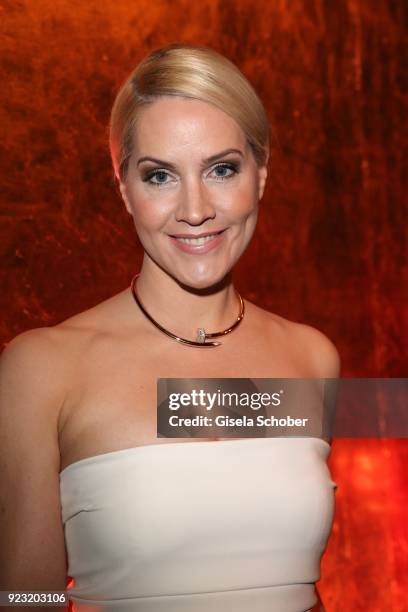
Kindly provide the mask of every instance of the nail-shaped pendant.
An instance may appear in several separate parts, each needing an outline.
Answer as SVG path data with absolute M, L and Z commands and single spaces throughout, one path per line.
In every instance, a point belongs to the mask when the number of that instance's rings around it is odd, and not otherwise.
M 197 341 L 201 343 L 205 343 L 206 336 L 206 332 L 204 328 L 198 328 L 197 331 Z

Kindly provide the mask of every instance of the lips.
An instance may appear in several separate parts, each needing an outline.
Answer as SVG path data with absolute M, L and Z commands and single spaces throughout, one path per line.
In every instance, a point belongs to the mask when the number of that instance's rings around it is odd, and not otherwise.
M 182 234 L 174 236 L 169 236 L 174 245 L 183 251 L 192 254 L 204 254 L 217 247 L 224 239 L 225 230 L 220 231 L 215 233 L 213 232 L 209 232 L 198 235 L 186 234 Z
M 199 234 L 195 234 L 189 233 L 181 234 L 171 235 L 171 237 L 178 238 L 184 238 L 191 239 L 210 236 L 221 233 L 221 232 L 225 231 L 226 228 L 223 229 L 210 232 L 207 232 Z

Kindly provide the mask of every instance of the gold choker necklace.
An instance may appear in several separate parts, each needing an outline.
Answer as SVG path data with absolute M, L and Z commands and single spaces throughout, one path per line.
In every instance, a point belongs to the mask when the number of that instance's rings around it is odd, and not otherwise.
M 232 326 L 220 332 L 206 333 L 205 328 L 197 328 L 197 341 L 192 341 L 178 336 L 167 330 L 156 321 L 152 317 L 146 310 L 140 301 L 137 294 L 135 281 L 140 274 L 140 272 L 133 277 L 131 284 L 131 291 L 136 302 L 144 314 L 159 330 L 178 342 L 190 346 L 198 347 L 202 348 L 219 346 L 223 343 L 219 342 L 206 342 L 206 338 L 212 338 L 226 335 L 235 329 L 243 319 L 245 311 L 244 302 L 239 293 L 235 290 L 240 302 L 240 312 L 236 320 Z

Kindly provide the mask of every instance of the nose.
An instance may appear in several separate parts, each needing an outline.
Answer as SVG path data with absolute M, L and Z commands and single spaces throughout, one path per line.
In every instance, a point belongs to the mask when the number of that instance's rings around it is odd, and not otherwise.
M 184 183 L 179 193 L 179 199 L 176 212 L 176 220 L 185 222 L 191 225 L 201 225 L 208 219 L 213 219 L 216 215 L 216 211 L 214 203 L 211 198 L 210 194 L 199 178 L 192 178 Z

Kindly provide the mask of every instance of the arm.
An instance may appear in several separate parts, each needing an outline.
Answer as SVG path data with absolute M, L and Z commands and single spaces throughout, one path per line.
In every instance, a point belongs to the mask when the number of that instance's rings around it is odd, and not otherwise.
M 339 378 L 341 370 L 341 362 L 339 353 L 336 347 L 330 339 L 318 330 L 306 325 L 301 325 L 305 350 L 307 349 L 311 359 L 316 378 Z M 325 612 L 325 608 L 319 593 L 316 587 L 316 593 L 318 601 L 310 612 Z
M 65 590 L 67 579 L 66 556 L 60 505 L 59 480 L 60 457 L 58 439 L 58 414 L 64 398 L 64 380 L 55 332 L 52 328 L 30 330 L 16 337 L 5 348 L 0 359 L 0 528 L 2 543 L 0 550 L 0 590 Z M 63 606 L 54 609 L 62 612 Z
M 333 342 L 324 334 L 320 331 L 310 326 L 302 324 L 297 324 L 297 328 L 296 343 L 300 354 L 307 356 L 308 363 L 309 377 L 317 379 L 339 379 L 341 371 L 341 362 L 339 353 Z M 334 381 L 328 382 L 325 388 L 325 396 L 331 411 L 337 391 L 338 381 Z M 331 445 L 331 440 L 325 438 Z M 326 417 L 330 414 L 331 413 L 326 413 Z

